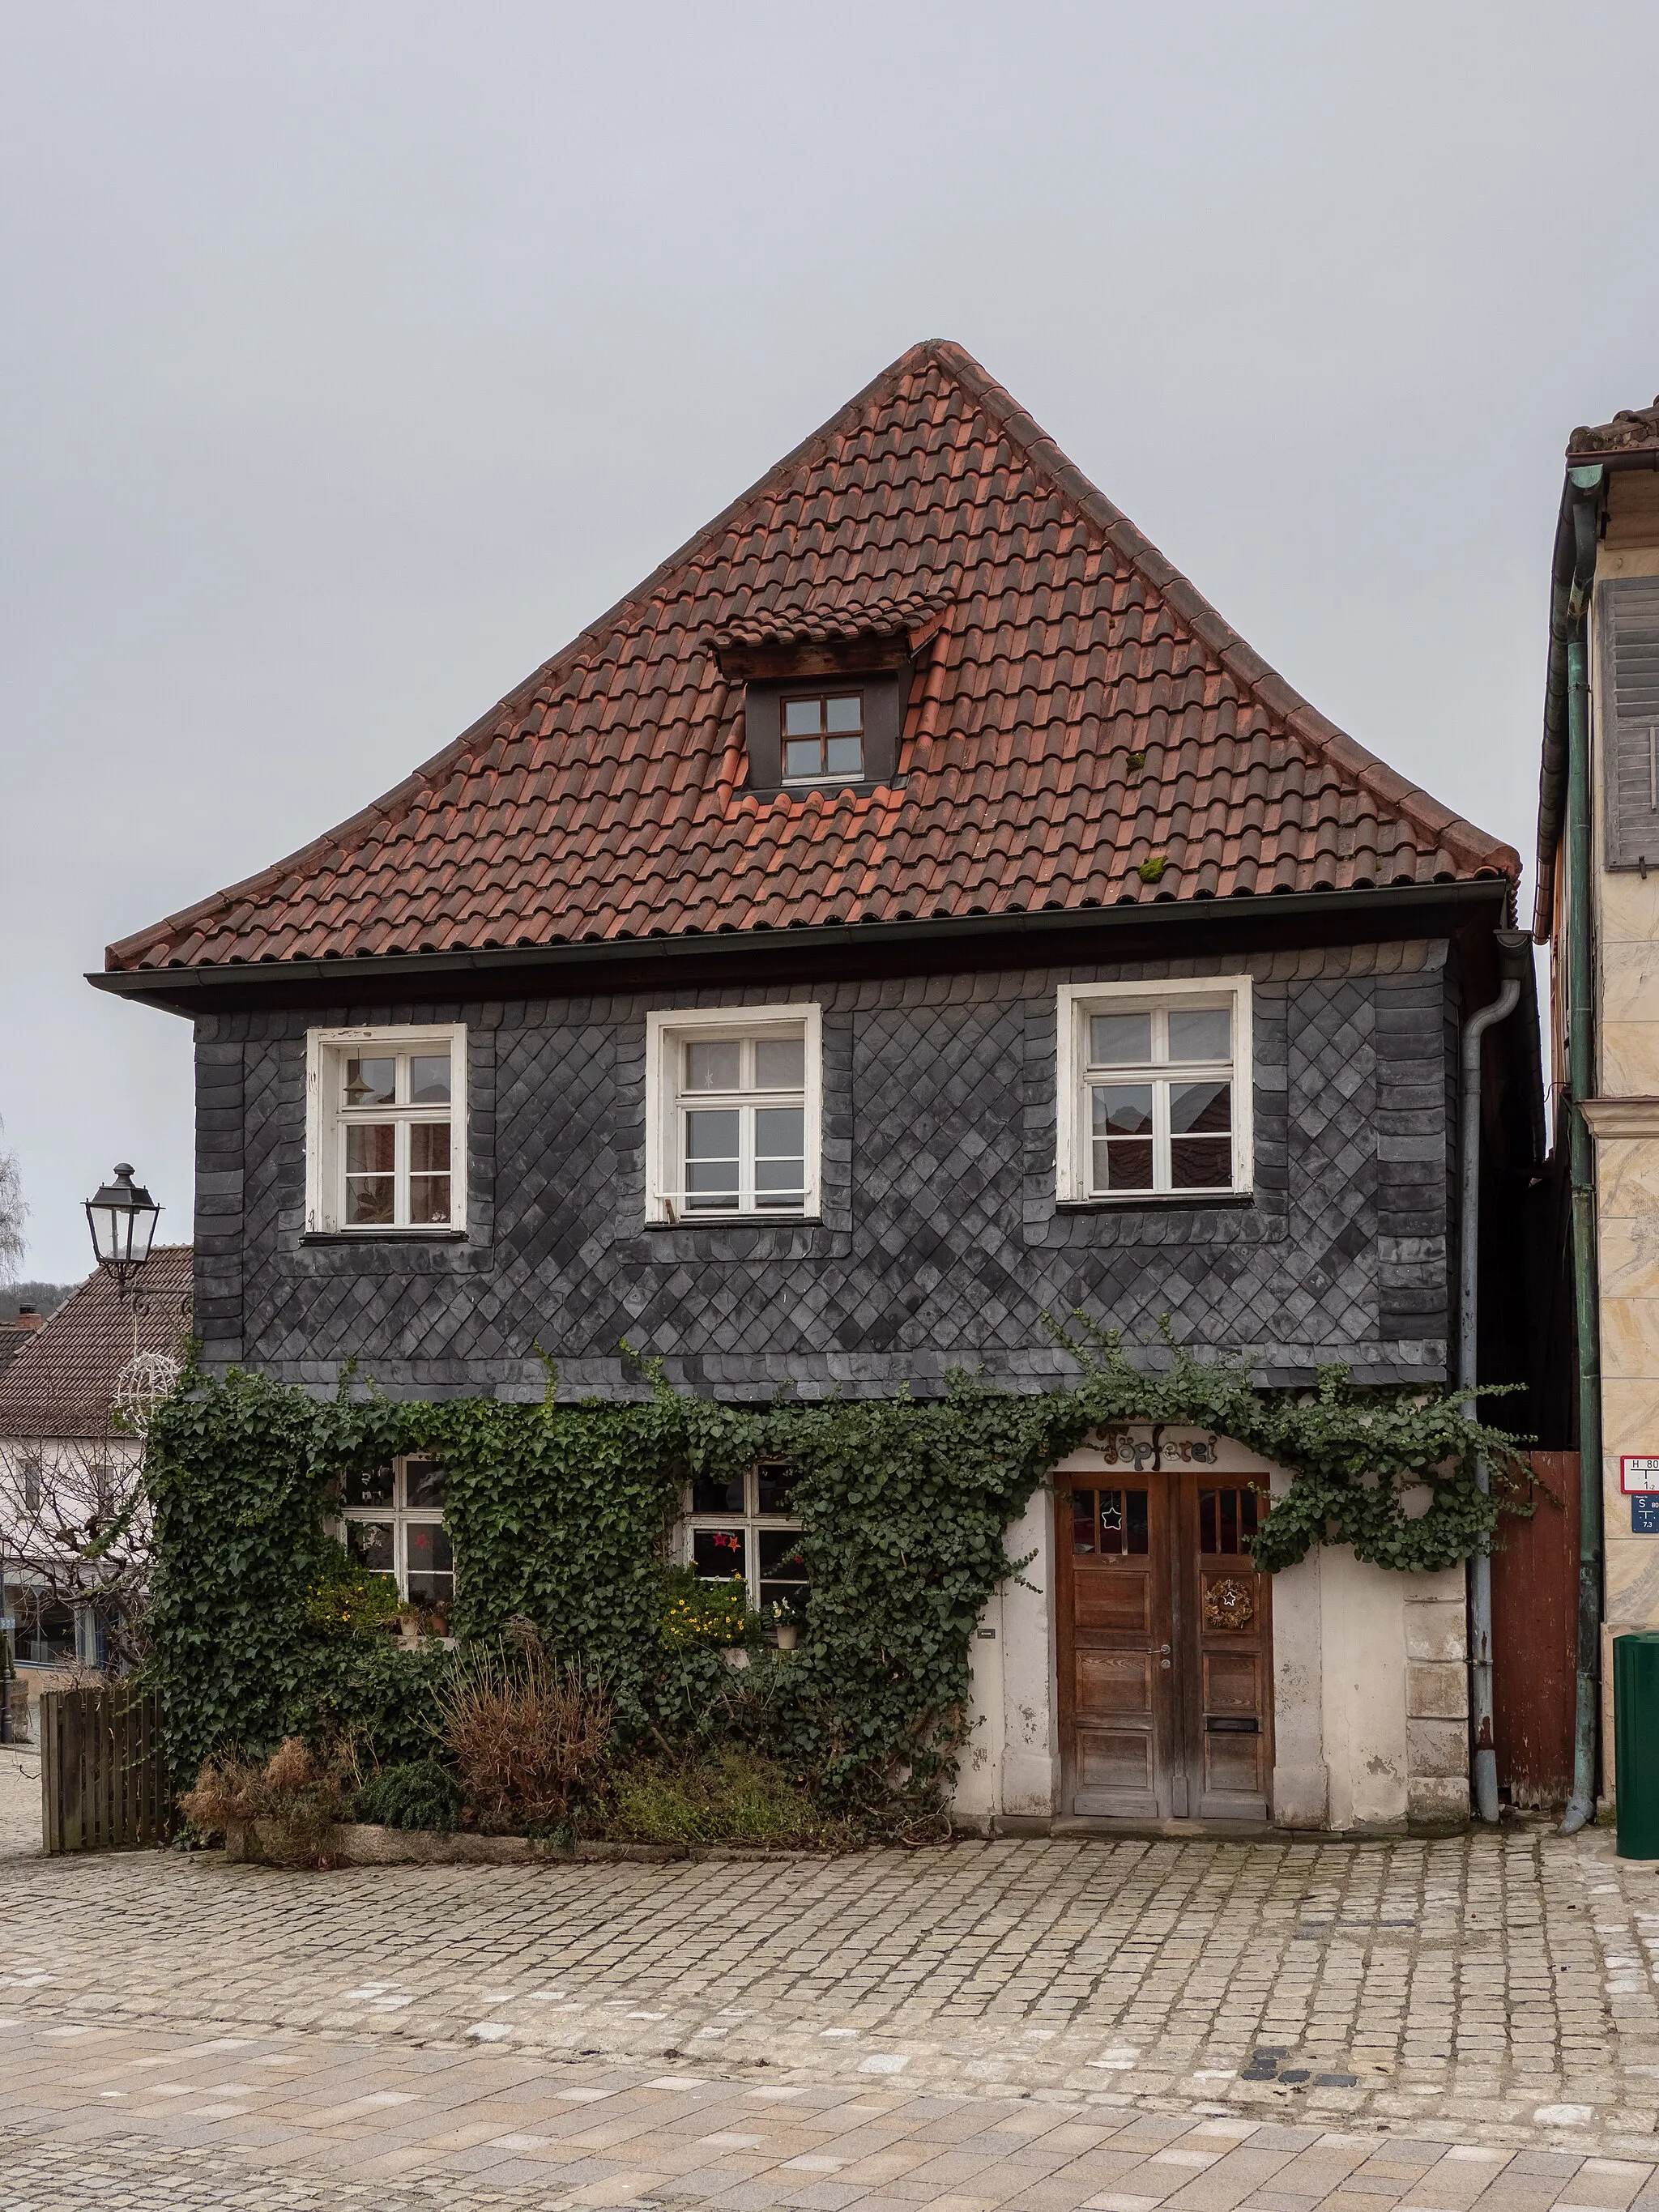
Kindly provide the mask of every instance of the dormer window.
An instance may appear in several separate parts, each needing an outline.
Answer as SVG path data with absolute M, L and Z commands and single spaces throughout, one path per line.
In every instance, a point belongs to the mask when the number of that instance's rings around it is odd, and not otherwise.
M 881 598 L 862 607 L 836 604 L 753 612 L 710 640 L 720 672 L 730 685 L 741 685 L 742 727 L 747 761 L 746 788 L 756 794 L 803 799 L 810 790 L 836 796 L 893 784 L 902 774 L 902 742 L 914 677 L 945 617 L 947 601 L 939 592 L 921 592 L 895 599 Z
M 818 782 L 831 777 L 864 777 L 864 699 L 862 691 L 814 692 L 805 696 L 785 696 L 781 702 L 784 781 Z

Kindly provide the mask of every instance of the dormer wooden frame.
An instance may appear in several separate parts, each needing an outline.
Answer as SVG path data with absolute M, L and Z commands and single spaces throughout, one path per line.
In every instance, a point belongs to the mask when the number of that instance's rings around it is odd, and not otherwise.
M 785 791 L 796 797 L 811 790 L 861 792 L 894 781 L 910 686 L 910 665 L 907 654 L 898 665 L 876 668 L 866 659 L 861 666 L 826 670 L 793 665 L 783 675 L 749 678 L 744 691 L 744 729 L 750 790 L 766 795 Z M 862 696 L 863 773 L 827 772 L 805 777 L 784 775 L 781 728 L 783 702 L 805 696 L 855 693 Z

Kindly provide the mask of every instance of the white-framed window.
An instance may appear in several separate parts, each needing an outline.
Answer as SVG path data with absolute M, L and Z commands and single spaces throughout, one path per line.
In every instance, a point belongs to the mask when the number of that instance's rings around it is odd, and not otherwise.
M 1249 1192 L 1252 1182 L 1250 979 L 1247 975 L 1183 979 L 1154 984 L 1066 985 L 1060 988 L 1057 1026 L 1057 1190 L 1061 1201 L 1113 1200 L 1131 1203 L 1151 1195 L 1230 1195 Z
M 814 1216 L 820 1211 L 821 1022 L 818 1005 L 811 1003 L 647 1013 L 647 1219 L 659 1222 Z
M 797 1555 L 800 1523 L 792 1512 L 791 1496 L 797 1471 L 784 1461 L 762 1461 L 741 1475 L 729 1480 L 699 1479 L 686 1486 L 680 1533 L 680 1557 L 706 1582 L 725 1582 L 738 1573 L 745 1577 L 750 1606 L 757 1608 L 775 1605 L 803 1607 L 809 1589 L 805 1568 Z
M 312 1030 L 307 1036 L 307 1230 L 313 1232 L 427 1230 L 440 1234 L 464 1228 L 465 1200 L 465 1030 L 460 1024 Z
M 444 1524 L 445 1471 L 441 1462 L 428 1456 L 407 1456 L 380 1467 L 350 1472 L 344 1482 L 341 1512 L 345 1545 L 351 1557 L 372 1572 L 392 1577 L 404 1599 L 428 1608 L 446 1625 L 453 1605 L 454 1580 L 453 1547 Z

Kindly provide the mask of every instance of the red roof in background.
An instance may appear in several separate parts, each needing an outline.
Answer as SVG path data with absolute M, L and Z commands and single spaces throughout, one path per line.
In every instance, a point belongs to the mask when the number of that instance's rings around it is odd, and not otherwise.
M 112 1279 L 100 1269 L 88 1279 L 16 1351 L 0 1375 L 0 1437 L 101 1437 L 112 1432 L 112 1405 L 118 1383 L 134 1355 L 134 1310 L 121 1304 Z M 188 1245 L 154 1247 L 143 1278 L 144 1302 L 137 1312 L 137 1351 L 180 1354 L 190 1322 L 193 1249 Z
M 931 341 L 913 349 L 599 621 L 398 789 L 285 861 L 108 950 L 112 969 L 452 951 L 859 921 L 937 918 L 1519 875 L 1518 855 L 1418 790 L 1316 713 L 1267 665 L 963 350 Z M 895 784 L 867 793 L 755 796 L 746 790 L 741 684 L 720 672 L 722 647 L 904 634 L 921 647 Z M 1165 868 L 1148 884 L 1139 865 L 1161 855 Z

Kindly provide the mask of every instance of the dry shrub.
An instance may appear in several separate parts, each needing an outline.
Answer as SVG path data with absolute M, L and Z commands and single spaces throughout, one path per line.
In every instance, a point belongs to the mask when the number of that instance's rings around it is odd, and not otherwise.
M 455 1763 L 469 1812 L 479 1827 L 488 1832 L 534 1832 L 556 1827 L 568 1818 L 572 1800 L 596 1771 L 608 1745 L 613 1714 L 600 1682 L 577 1663 L 560 1664 L 550 1655 L 532 1623 L 515 1620 L 502 1646 L 476 1646 L 459 1656 L 451 1680 L 439 1698 L 439 1734 Z
M 324 1867 L 331 1863 L 327 1850 L 334 1826 L 343 1817 L 349 1780 L 349 1760 L 343 1756 L 323 1765 L 300 1738 L 288 1738 L 263 1765 L 230 1757 L 203 1765 L 194 1788 L 180 1798 L 180 1808 L 194 1826 L 208 1832 L 258 1830 L 262 1854 L 278 1865 Z

